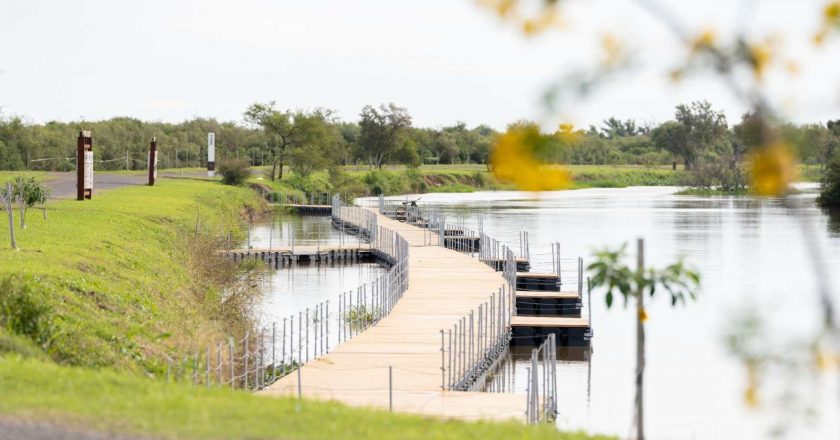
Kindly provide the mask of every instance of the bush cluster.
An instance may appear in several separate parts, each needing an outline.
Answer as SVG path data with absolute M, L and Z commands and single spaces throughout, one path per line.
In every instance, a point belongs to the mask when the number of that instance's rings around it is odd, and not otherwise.
M 820 196 L 818 198 L 818 203 L 822 206 L 828 208 L 835 208 L 840 207 L 840 152 L 837 152 L 828 164 L 823 177 Z
M 219 171 L 222 176 L 222 182 L 227 185 L 240 186 L 244 185 L 250 175 L 250 167 L 247 161 L 241 160 L 233 160 L 222 162 L 220 165 Z

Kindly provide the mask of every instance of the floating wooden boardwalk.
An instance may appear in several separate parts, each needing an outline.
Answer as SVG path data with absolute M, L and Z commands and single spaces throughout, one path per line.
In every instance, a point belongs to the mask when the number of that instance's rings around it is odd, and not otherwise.
M 257 259 L 277 268 L 299 263 L 311 263 L 356 262 L 375 261 L 379 255 L 366 243 L 361 245 L 340 245 L 318 246 L 306 245 L 302 246 L 240 249 L 227 250 L 222 252 L 236 262 L 248 259 Z M 379 258 L 386 263 L 391 263 L 385 258 Z
M 298 371 L 280 379 L 260 392 L 265 395 L 301 395 L 306 398 L 335 400 L 349 404 L 382 408 L 392 407 L 396 411 L 468 420 L 483 419 L 511 419 L 524 420 L 526 403 L 524 394 L 508 394 L 450 391 L 442 391 L 442 342 L 441 329 L 450 328 L 461 318 L 488 301 L 488 296 L 507 283 L 501 274 L 489 266 L 466 254 L 428 243 L 429 231 L 376 214 L 378 223 L 404 237 L 409 243 L 409 287 L 389 315 L 370 328 L 340 345 L 322 357 L 304 364 Z

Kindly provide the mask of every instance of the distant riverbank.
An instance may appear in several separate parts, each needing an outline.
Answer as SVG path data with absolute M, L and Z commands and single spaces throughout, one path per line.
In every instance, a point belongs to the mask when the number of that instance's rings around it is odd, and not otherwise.
M 394 195 L 409 193 L 459 193 L 494 190 L 514 190 L 513 185 L 497 180 L 484 164 L 456 165 L 428 165 L 415 168 L 407 168 L 402 166 L 386 167 L 380 170 L 364 167 L 348 166 L 332 172 L 317 172 L 305 177 L 288 173 L 280 180 L 272 182 L 266 176 L 267 167 L 253 167 L 250 183 L 262 185 L 277 192 L 297 195 L 327 193 L 341 193 L 349 196 Z M 633 186 L 677 186 L 684 171 L 673 171 L 668 167 L 653 167 L 626 165 L 571 165 L 564 167 L 572 173 L 573 183 L 568 189 L 589 188 L 613 188 Z

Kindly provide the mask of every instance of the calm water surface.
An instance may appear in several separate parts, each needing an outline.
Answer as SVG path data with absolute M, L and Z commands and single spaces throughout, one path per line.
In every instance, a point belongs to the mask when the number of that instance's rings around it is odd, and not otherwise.
M 813 188 L 795 197 L 794 210 L 785 210 L 779 200 L 758 200 L 741 197 L 695 197 L 674 195 L 675 187 L 640 187 L 620 189 L 592 189 L 549 193 L 493 192 L 423 195 L 421 203 L 438 205 L 454 220 L 460 216 L 468 224 L 477 225 L 477 215 L 483 216 L 485 232 L 518 248 L 518 231 L 530 231 L 533 271 L 550 270 L 550 242 L 561 242 L 563 257 L 582 256 L 589 263 L 593 250 L 635 241 L 638 236 L 645 239 L 647 264 L 662 266 L 681 256 L 703 275 L 703 289 L 696 303 L 674 309 L 663 295 L 650 306 L 647 330 L 646 419 L 650 438 L 765 439 L 771 426 L 791 414 L 774 411 L 765 398 L 761 410 L 748 409 L 744 404 L 746 369 L 729 354 L 723 338 L 733 321 L 747 310 L 756 310 L 769 321 L 775 347 L 806 334 L 819 326 L 814 276 L 799 223 L 808 222 L 816 232 L 815 245 L 827 259 L 832 276 L 840 277 L 840 216 L 830 216 L 815 207 Z M 595 334 L 591 353 L 572 352 L 558 365 L 559 428 L 580 429 L 628 437 L 631 432 L 635 351 L 634 314 L 618 305 L 609 311 L 597 291 L 593 297 L 592 317 Z M 791 438 L 840 438 L 840 409 L 837 404 L 838 385 L 831 377 L 815 382 L 792 376 L 790 382 L 801 382 L 812 404 L 820 406 L 821 416 L 806 423 L 809 427 L 790 434 Z M 495 387 L 524 391 L 524 364 L 511 359 L 505 364 Z M 837 292 L 837 280 L 830 280 L 833 292 Z M 760 390 L 768 391 L 773 385 L 764 383 Z
M 337 298 L 340 293 L 352 290 L 384 273 L 387 269 L 375 263 L 341 263 L 335 262 L 331 264 L 304 264 L 272 271 L 268 286 L 264 290 L 266 294 L 260 306 L 261 320 L 264 324 L 269 324 L 273 321 L 279 321 L 329 299 L 332 315 L 337 311 Z M 337 246 L 342 243 L 354 247 L 358 244 L 358 237 L 342 233 L 331 227 L 329 216 L 311 216 L 277 215 L 273 220 L 255 224 L 251 229 L 251 245 L 255 248 L 282 247 L 289 248 L 293 240 L 296 246 Z
M 793 210 L 784 209 L 779 201 L 729 197 L 706 198 L 674 195 L 675 187 L 643 187 L 619 189 L 593 189 L 548 193 L 494 192 L 422 195 L 421 203 L 440 206 L 451 218 L 475 227 L 481 215 L 486 232 L 518 249 L 518 233 L 526 229 L 530 234 L 533 271 L 550 271 L 550 242 L 561 242 L 563 257 L 583 256 L 588 263 L 595 249 L 618 246 L 645 237 L 647 264 L 661 266 L 681 256 L 703 275 L 703 289 L 696 303 L 672 309 L 666 297 L 658 297 L 650 307 L 647 329 L 646 415 L 649 437 L 659 439 L 767 439 L 771 426 L 791 413 L 775 411 L 765 395 L 759 411 L 744 406 L 745 368 L 729 354 L 723 339 L 732 322 L 749 310 L 756 310 L 769 321 L 772 345 L 778 347 L 819 327 L 814 276 L 799 223 L 805 221 L 816 231 L 815 245 L 827 259 L 832 277 L 840 278 L 840 215 L 831 216 L 815 207 L 813 188 L 795 197 Z M 598 291 L 593 296 L 592 316 L 595 335 L 591 350 L 558 350 L 563 359 L 558 362 L 559 427 L 627 436 L 631 433 L 635 354 L 633 314 L 620 305 L 608 311 Z M 276 271 L 262 308 L 264 322 L 280 319 L 363 284 L 384 270 L 376 264 L 301 267 Z M 255 225 L 251 234 L 253 247 L 299 245 L 354 243 L 358 238 L 345 236 L 330 227 L 329 217 L 281 216 L 272 223 Z M 790 376 L 821 414 L 789 437 L 800 439 L 839 438 L 840 430 L 837 382 L 828 377 L 817 381 Z M 525 364 L 514 352 L 502 365 L 492 389 L 523 393 Z M 835 293 L 840 280 L 829 280 Z M 763 383 L 762 392 L 774 387 Z

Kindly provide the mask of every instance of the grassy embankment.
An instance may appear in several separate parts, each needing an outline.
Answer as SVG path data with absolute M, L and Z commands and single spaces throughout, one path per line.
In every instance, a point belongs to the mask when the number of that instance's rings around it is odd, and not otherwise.
M 234 230 L 243 205 L 261 203 L 254 193 L 246 189 L 226 187 L 214 182 L 164 180 L 154 187 L 134 186 L 96 194 L 91 202 L 60 201 L 47 204 L 48 219 L 44 219 L 40 210 L 29 210 L 26 229 L 20 228 L 15 214 L 18 251 L 10 251 L 7 221 L 0 222 L 0 324 L 0 352 L 11 349 L 42 353 L 59 363 L 86 366 L 106 366 L 139 373 L 159 374 L 163 371 L 165 355 L 174 355 L 222 338 L 249 324 L 220 306 L 221 278 L 207 275 L 208 265 L 215 259 L 200 256 L 202 244 L 213 241 L 208 231 Z M 232 267 L 218 267 L 220 275 L 231 275 Z M 16 333 L 23 338 L 11 338 L 8 333 Z M 23 340 L 32 342 L 28 348 Z
M 208 282 L 194 252 L 196 230 L 223 229 L 238 221 L 242 206 L 259 203 L 251 190 L 223 186 L 215 182 L 161 179 L 156 187 L 134 186 L 96 194 L 92 202 L 61 201 L 48 204 L 48 220 L 33 212 L 28 218 L 28 228 L 18 230 L 19 252 L 8 249 L 8 227 L 0 223 L 0 356 L 0 417 L 27 418 L 91 429 L 179 438 L 456 438 L 587 438 L 579 434 L 558 434 L 553 428 L 506 424 L 446 422 L 347 407 L 339 404 L 265 398 L 229 389 L 207 389 L 153 379 L 161 376 L 160 356 L 177 348 L 221 337 L 241 321 L 220 308 L 220 286 Z

